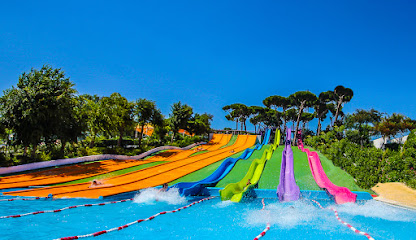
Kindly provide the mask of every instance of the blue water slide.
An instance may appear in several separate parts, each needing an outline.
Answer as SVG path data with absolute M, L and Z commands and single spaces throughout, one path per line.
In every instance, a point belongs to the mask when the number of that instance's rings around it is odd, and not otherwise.
M 252 155 L 255 150 L 260 150 L 264 145 L 268 144 L 270 137 L 271 131 L 269 128 L 266 132 L 262 143 L 258 143 L 255 147 L 251 149 L 249 148 L 244 151 L 239 157 L 235 158 L 230 157 L 225 160 L 211 175 L 202 180 L 195 182 L 181 182 L 174 185 L 169 188 L 178 188 L 179 192 L 182 196 L 198 195 L 204 188 L 205 186 L 209 186 L 214 185 L 226 176 L 231 170 L 234 166 L 238 160 L 242 159 L 246 160 Z

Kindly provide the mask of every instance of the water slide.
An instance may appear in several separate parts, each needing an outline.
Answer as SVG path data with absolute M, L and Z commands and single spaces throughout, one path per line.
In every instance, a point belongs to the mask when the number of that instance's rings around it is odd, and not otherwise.
M 91 188 L 90 183 L 83 183 L 60 186 L 47 187 L 22 191 L 7 192 L 3 195 L 22 196 L 34 196 L 45 197 L 52 193 L 54 198 L 97 198 L 115 195 L 122 193 L 131 192 L 146 188 L 153 187 L 169 182 L 221 160 L 234 154 L 232 151 L 239 152 L 254 145 L 256 141 L 256 136 L 252 135 L 240 135 L 233 145 L 183 159 L 171 161 L 147 168 L 121 175 L 101 180 L 102 184 Z
M 262 173 L 266 163 L 266 161 L 270 159 L 274 151 L 277 147 L 280 141 L 280 131 L 278 131 L 275 136 L 275 140 L 273 144 L 266 149 L 261 158 L 253 160 L 252 164 L 251 164 L 249 169 L 243 179 L 236 183 L 232 183 L 228 184 L 225 188 L 219 191 L 222 201 L 229 200 L 236 202 L 240 202 L 243 197 L 250 189 L 254 188 L 260 179 Z
M 23 174 L 4 177 L 0 178 L 0 189 L 17 188 L 32 186 L 40 186 L 56 184 L 92 177 L 120 170 L 145 164 L 158 161 L 171 161 L 187 157 L 195 152 L 192 149 L 188 150 L 179 150 L 175 149 L 160 153 L 145 160 L 126 160 L 122 161 L 112 160 L 108 160 L 80 165 L 74 165 L 51 169 Z M 212 139 L 208 144 L 202 146 L 200 147 L 209 150 L 215 150 L 227 144 L 232 135 L 215 134 Z
M 195 143 L 183 148 L 172 146 L 163 146 L 155 148 L 141 154 L 135 156 L 131 156 L 111 154 L 106 154 L 86 156 L 74 158 L 70 158 L 54 160 L 24 164 L 15 166 L 7 167 L 0 167 L 0 175 L 10 174 L 28 171 L 38 170 L 38 169 L 55 167 L 59 166 L 75 164 L 87 162 L 91 162 L 103 160 L 139 160 L 147 157 L 157 152 L 168 150 L 185 150 L 190 149 L 198 145 L 204 144 L 206 143 Z
M 258 144 L 253 148 L 246 149 L 239 157 L 235 158 L 230 157 L 223 161 L 221 165 L 209 176 L 199 181 L 193 182 L 181 182 L 174 185 L 170 188 L 178 188 L 180 194 L 184 196 L 197 195 L 202 191 L 205 186 L 209 186 L 215 184 L 225 177 L 231 170 L 234 166 L 238 160 L 242 159 L 246 160 L 252 155 L 254 151 L 259 150 L 265 145 L 269 142 L 271 131 L 272 130 L 268 129 L 264 137 L 263 142 Z
M 337 204 L 341 204 L 351 202 L 356 202 L 357 195 L 353 193 L 347 188 L 338 186 L 332 183 L 329 179 L 325 173 L 318 155 L 316 151 L 311 151 L 303 146 L 303 143 L 300 136 L 298 142 L 298 146 L 300 150 L 307 153 L 308 160 L 311 171 L 314 178 L 316 182 L 319 187 L 326 190 L 326 192 L 332 196 Z
M 286 133 L 285 146 L 284 150 L 282 154 L 282 158 L 280 174 L 280 179 L 279 184 L 277 188 L 277 194 L 280 201 L 295 201 L 299 199 L 300 195 L 300 189 L 295 180 L 294 171 L 294 162 L 293 153 L 291 147 L 291 128 L 288 128 Z

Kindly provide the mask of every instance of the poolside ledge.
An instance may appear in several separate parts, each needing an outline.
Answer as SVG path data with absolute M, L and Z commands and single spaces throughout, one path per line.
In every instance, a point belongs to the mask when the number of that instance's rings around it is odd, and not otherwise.
M 379 183 L 371 189 L 380 196 L 373 198 L 376 200 L 391 204 L 400 206 L 411 209 L 416 210 L 416 190 L 412 189 L 404 184 L 399 182 L 392 182 L 388 183 Z

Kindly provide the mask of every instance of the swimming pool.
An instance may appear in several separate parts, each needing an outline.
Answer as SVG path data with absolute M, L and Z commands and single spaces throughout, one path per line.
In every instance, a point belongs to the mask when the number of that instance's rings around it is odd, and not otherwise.
M 332 211 L 319 209 L 312 201 L 305 199 L 291 203 L 279 203 L 277 199 L 265 198 L 266 208 L 262 210 L 261 199 L 256 199 L 250 202 L 243 203 L 221 202 L 219 197 L 196 205 L 179 212 L 159 216 L 153 220 L 136 224 L 124 229 L 96 237 L 96 239 L 242 239 L 252 239 L 260 233 L 269 221 L 272 227 L 262 239 L 368 239 L 355 233 L 337 221 Z M 181 198 L 175 193 L 169 193 L 156 201 L 157 190 L 148 190 L 135 197 L 134 201 L 94 207 L 87 207 L 71 209 L 57 213 L 48 213 L 16 218 L 0 219 L 0 239 L 49 239 L 86 234 L 117 227 L 136 220 L 146 218 L 158 212 L 172 210 L 202 198 Z M 341 218 L 359 230 L 367 232 L 375 239 L 413 239 L 416 227 L 416 212 L 388 205 L 372 200 L 354 204 L 334 205 L 332 201 L 318 200 L 324 207 L 333 206 L 337 209 Z M 73 205 L 105 202 L 106 200 L 72 199 L 60 199 L 58 200 L 45 200 L 0 202 L 0 215 L 11 215 L 35 211 L 57 209 Z M 1 199 L 10 198 L 1 195 Z

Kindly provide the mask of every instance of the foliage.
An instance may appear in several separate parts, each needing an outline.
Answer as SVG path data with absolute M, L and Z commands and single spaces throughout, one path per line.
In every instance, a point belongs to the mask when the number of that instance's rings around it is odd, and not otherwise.
M 375 129 L 377 132 L 381 134 L 384 139 L 390 139 L 398 134 L 403 134 L 407 131 L 410 131 L 416 128 L 416 125 L 414 121 L 407 117 L 401 114 L 394 113 L 390 116 L 383 117 L 381 121 L 376 124 Z
M 141 129 L 139 137 L 139 141 L 138 143 L 140 147 L 143 136 L 144 132 L 144 127 L 148 124 L 152 124 L 153 126 L 154 127 L 163 125 L 163 116 L 160 111 L 156 106 L 155 102 L 145 99 L 138 99 L 135 104 L 133 110 L 133 114 Z
M 264 99 L 263 102 L 264 105 L 269 108 L 274 108 L 277 112 L 278 110 L 278 108 L 281 107 L 282 109 L 283 124 L 285 129 L 285 127 L 287 122 L 286 110 L 293 106 L 291 105 L 293 104 L 290 98 L 285 97 L 277 95 L 273 95 L 275 96 L 270 96 Z
M 317 99 L 316 95 L 308 91 L 299 91 L 289 96 L 289 98 L 292 104 L 298 108 L 297 120 L 296 125 L 295 132 L 297 132 L 299 128 L 299 124 L 304 109 L 308 107 L 311 107 L 316 103 Z M 296 142 L 296 140 L 292 142 Z
M 196 113 L 191 118 L 189 122 L 188 123 L 187 130 L 192 134 L 201 135 L 208 134 L 211 130 L 211 123 L 213 119 L 213 115 L 205 113 L 204 114 L 200 114 Z
M 105 113 L 104 115 L 105 110 L 104 105 L 100 98 L 96 95 L 90 96 L 92 95 L 85 94 L 78 97 L 78 102 L 79 114 L 81 118 L 87 126 L 88 133 L 91 137 L 90 148 L 94 147 L 96 137 L 99 133 L 103 133 L 105 130 L 110 128 L 107 121 L 105 121 Z
M 54 69 L 46 64 L 39 70 L 33 69 L 28 73 L 23 73 L 19 78 L 17 86 L 10 89 L 6 90 L 0 100 L 2 107 L 2 121 L 8 128 L 13 129 L 16 144 L 21 144 L 26 147 L 32 145 L 32 158 L 35 155 L 37 146 L 41 141 L 48 143 L 52 143 L 58 139 L 66 141 L 74 141 L 82 133 L 82 124 L 75 111 L 75 100 L 74 95 L 76 91 L 73 87 L 74 85 L 61 69 Z
M 345 125 L 348 130 L 346 134 L 347 139 L 350 141 L 360 145 L 361 147 L 365 146 L 369 146 L 372 144 L 370 140 L 370 136 L 375 134 L 375 130 L 374 126 L 380 122 L 383 114 L 376 110 L 372 109 L 369 110 L 357 109 L 355 113 L 346 116 Z
M 118 141 L 117 146 L 121 147 L 123 136 L 129 129 L 134 129 L 133 114 L 133 110 L 134 104 L 128 101 L 125 97 L 121 96 L 121 94 L 117 93 L 113 93 L 108 97 L 104 97 L 101 99 L 103 106 L 104 120 L 109 124 L 106 124 L 106 131 L 111 134 L 116 135 L 118 134 Z
M 252 109 L 249 107 L 243 104 L 237 103 L 229 105 L 223 107 L 223 110 L 228 112 L 229 114 L 226 116 L 227 120 L 233 121 L 232 120 L 236 121 L 236 131 L 238 128 L 238 122 L 242 123 L 241 124 L 241 130 L 247 131 L 246 130 L 246 121 L 252 114 Z
M 340 85 L 334 89 L 333 95 L 333 99 L 336 104 L 336 111 L 334 119 L 334 124 L 336 123 L 338 119 L 337 119 L 343 104 L 347 102 L 351 101 L 351 100 L 353 96 L 353 91 L 349 88 L 345 88 L 344 86 Z
M 0 166 L 6 166 L 53 159 L 110 153 L 132 155 L 136 155 L 155 147 L 165 145 L 169 140 L 168 132 L 174 127 L 186 129 L 193 133 L 204 135 L 211 130 L 210 126 L 213 116 L 206 113 L 193 115 L 192 108 L 186 105 L 179 104 L 179 112 L 185 109 L 182 113 L 190 112 L 182 122 L 180 115 L 176 110 L 170 120 L 165 120 L 152 100 L 140 99 L 132 103 L 119 93 L 114 93 L 109 96 L 100 97 L 96 95 L 77 95 L 73 84 L 61 69 L 55 69 L 46 65 L 39 70 L 34 69 L 20 76 L 17 86 L 6 90 L 0 98 Z M 154 126 L 154 134 L 144 140 L 132 138 L 137 124 L 144 125 L 149 123 Z M 201 140 L 201 136 L 189 137 L 178 136 L 178 141 L 171 144 L 181 146 Z M 27 149 L 31 150 L 32 156 L 27 156 Z M 175 122 L 180 124 L 170 124 Z
M 350 142 L 343 134 L 345 127 L 334 127 L 334 130 L 324 133 L 319 136 L 307 137 L 304 143 L 320 151 L 333 161 L 335 165 L 339 166 L 353 176 L 360 187 L 366 188 L 370 188 L 379 182 L 388 182 L 399 181 L 404 182 L 411 187 L 416 188 L 416 147 L 416 136 L 414 131 L 410 134 L 408 139 L 401 152 L 388 150 L 384 151 L 373 147 L 361 147 L 358 143 Z
M 193 108 L 185 104 L 183 104 L 179 101 L 179 102 L 175 103 L 171 106 L 170 123 L 173 133 L 172 137 L 172 141 L 175 134 L 176 133 L 181 129 L 185 129 L 192 116 L 193 112 Z

